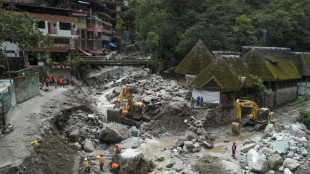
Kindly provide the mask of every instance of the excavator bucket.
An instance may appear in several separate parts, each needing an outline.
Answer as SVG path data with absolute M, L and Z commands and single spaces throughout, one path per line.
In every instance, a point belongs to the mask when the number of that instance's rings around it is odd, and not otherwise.
M 109 122 L 114 122 L 121 123 L 121 121 L 122 109 L 116 108 L 108 108 L 107 111 L 107 118 Z
M 238 135 L 239 133 L 240 135 L 240 131 L 242 124 L 238 122 L 233 122 L 232 125 L 232 131 L 233 133 Z

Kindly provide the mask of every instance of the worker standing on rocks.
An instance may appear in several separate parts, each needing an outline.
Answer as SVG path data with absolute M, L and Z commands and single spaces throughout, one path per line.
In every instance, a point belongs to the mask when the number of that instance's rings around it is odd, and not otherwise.
M 201 100 L 200 104 L 202 107 L 203 103 L 203 97 L 201 97 L 200 101 Z
M 103 153 L 100 153 L 99 162 L 101 172 L 102 171 L 103 171 L 104 162 Z
M 235 153 L 237 146 L 234 140 L 232 147 L 232 155 L 234 159 L 235 157 Z
M 110 164 L 110 172 L 112 172 L 114 174 L 118 174 L 120 169 L 119 164 L 115 163 L 114 162 L 111 166 Z
M 193 108 L 194 104 L 194 97 L 192 95 L 191 100 L 191 105 Z
M 198 96 L 197 99 L 197 106 L 199 107 L 200 96 Z
M 117 144 L 115 146 L 115 151 L 118 155 L 121 151 L 123 149 Z
M 90 172 L 90 168 L 88 163 L 87 158 L 85 158 L 83 164 L 84 162 L 85 167 L 84 172 L 85 174 L 89 174 Z

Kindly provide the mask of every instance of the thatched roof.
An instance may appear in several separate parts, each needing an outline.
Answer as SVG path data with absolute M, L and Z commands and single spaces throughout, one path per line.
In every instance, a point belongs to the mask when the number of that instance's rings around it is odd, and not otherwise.
M 255 75 L 259 77 L 264 81 L 279 81 L 296 79 L 300 79 L 301 75 L 292 59 L 285 58 L 280 56 L 272 55 L 274 56 L 268 55 L 264 55 L 257 51 L 250 51 L 250 52 L 246 54 L 244 58 L 243 58 L 248 66 L 248 70 L 250 73 Z
M 294 61 L 295 65 L 299 71 L 302 75 L 303 76 L 310 76 L 310 53 L 305 53 L 301 52 L 299 53 L 295 53 L 295 56 Z
M 198 74 L 212 62 L 215 58 L 214 56 L 200 39 L 199 40 L 196 44 L 191 50 L 183 59 L 180 64 L 176 67 L 175 72 L 181 74 L 187 74 L 196 75 Z
M 223 91 L 238 91 L 242 88 L 248 88 L 253 86 L 253 83 L 249 73 L 248 73 L 246 64 L 245 63 L 242 58 L 218 58 L 214 61 L 200 73 L 199 74 L 190 85 L 193 87 L 200 88 L 205 88 L 208 83 L 212 80 L 216 82 L 220 87 L 222 92 Z M 239 77 L 247 77 L 243 85 L 239 79 Z

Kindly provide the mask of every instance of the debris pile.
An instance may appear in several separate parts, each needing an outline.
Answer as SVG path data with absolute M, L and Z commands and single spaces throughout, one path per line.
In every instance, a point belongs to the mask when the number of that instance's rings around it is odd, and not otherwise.
M 296 123 L 291 125 L 283 126 L 285 128 L 279 132 L 276 132 L 273 124 L 269 124 L 265 129 L 264 134 L 259 142 L 246 140 L 243 144 L 243 146 L 241 149 L 242 160 L 240 162 L 243 167 L 248 165 L 250 172 L 263 173 L 275 173 L 279 172 L 290 173 L 306 173 L 306 171 L 309 171 L 310 161 L 310 146 L 309 137 L 310 133 L 303 124 Z

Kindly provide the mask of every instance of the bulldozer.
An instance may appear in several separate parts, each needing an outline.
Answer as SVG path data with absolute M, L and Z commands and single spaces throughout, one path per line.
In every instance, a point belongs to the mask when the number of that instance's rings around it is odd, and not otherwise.
M 274 112 L 272 112 L 268 109 L 270 108 L 259 108 L 256 102 L 249 100 L 243 100 L 237 99 L 236 102 L 236 114 L 238 122 L 233 122 L 232 125 L 232 132 L 236 134 L 240 134 L 240 132 L 242 125 L 242 120 L 241 108 L 243 107 L 247 108 L 251 108 L 251 112 L 248 116 L 248 120 L 246 121 L 244 125 L 251 125 L 256 127 L 254 128 L 258 130 L 265 127 L 267 123 L 271 121 L 272 120 L 274 116 Z
M 134 126 L 139 127 L 140 123 L 140 120 L 149 121 L 147 117 L 143 117 L 145 110 L 146 107 L 144 103 L 140 101 L 133 103 L 133 96 L 131 92 L 125 87 L 123 87 L 120 93 L 118 98 L 118 102 L 114 108 L 108 108 L 107 111 L 107 117 L 109 122 L 114 122 L 126 124 L 132 126 Z M 123 102 L 125 98 L 127 100 L 127 104 L 122 108 Z

